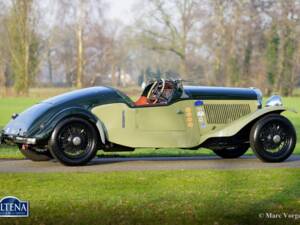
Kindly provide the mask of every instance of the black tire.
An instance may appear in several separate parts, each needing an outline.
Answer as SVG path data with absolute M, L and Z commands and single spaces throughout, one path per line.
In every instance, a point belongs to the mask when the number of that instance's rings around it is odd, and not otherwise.
M 21 153 L 27 158 L 33 161 L 48 161 L 52 159 L 54 159 L 53 158 L 49 150 L 47 150 L 39 151 L 31 147 L 30 146 L 27 150 L 23 149 L 21 145 L 18 146 Z
M 246 153 L 249 148 L 249 144 L 244 144 L 239 146 L 227 148 L 214 150 L 213 148 L 213 151 L 214 153 L 219 156 L 223 158 L 227 158 L 230 159 L 234 158 L 238 158 Z
M 51 136 L 49 143 L 50 151 L 53 156 L 60 162 L 65 165 L 70 166 L 74 166 L 83 165 L 89 162 L 93 158 L 94 158 L 97 152 L 98 134 L 96 130 L 92 124 L 85 120 L 80 118 L 76 118 L 72 117 L 64 120 L 57 125 L 54 130 Z M 76 138 L 77 142 L 74 142 Z
M 267 162 L 281 162 L 285 160 L 293 153 L 296 143 L 296 132 L 294 127 L 290 121 L 286 118 L 280 115 L 276 114 L 271 114 L 262 118 L 255 123 L 252 128 L 250 134 L 250 144 L 252 149 L 257 157 L 261 160 Z

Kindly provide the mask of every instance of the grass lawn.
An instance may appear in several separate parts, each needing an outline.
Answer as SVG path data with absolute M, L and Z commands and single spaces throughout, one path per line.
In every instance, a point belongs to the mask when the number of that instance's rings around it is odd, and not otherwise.
M 5 182 L 0 182 L 0 196 L 12 195 L 30 201 L 30 217 L 17 219 L 9 218 L 0 218 L 0 224 L 131 224 L 250 224 L 296 224 L 300 219 L 260 219 L 261 214 L 270 213 L 300 213 L 300 169 L 264 169 L 262 170 L 233 170 L 165 171 L 90 173 L 22 174 L 0 174 L 0 179 Z

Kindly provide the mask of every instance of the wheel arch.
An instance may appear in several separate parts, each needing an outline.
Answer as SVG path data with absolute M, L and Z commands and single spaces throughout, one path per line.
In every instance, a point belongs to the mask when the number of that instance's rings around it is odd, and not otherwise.
M 93 114 L 90 111 L 80 107 L 71 107 L 66 109 L 62 110 L 57 113 L 47 122 L 47 126 L 45 126 L 46 128 L 44 132 L 44 136 L 48 139 L 50 138 L 51 134 L 57 125 L 62 121 L 72 117 L 84 119 L 88 121 L 94 127 L 97 132 L 99 137 L 102 144 L 106 144 L 106 130 L 103 123 Z
M 264 117 L 272 115 L 279 115 L 286 110 L 276 110 L 278 111 L 274 111 L 268 112 L 257 117 L 251 121 L 246 124 L 245 125 L 245 126 L 240 129 L 235 135 L 237 135 L 243 133 L 247 135 L 248 136 L 249 136 L 252 126 L 259 120 Z

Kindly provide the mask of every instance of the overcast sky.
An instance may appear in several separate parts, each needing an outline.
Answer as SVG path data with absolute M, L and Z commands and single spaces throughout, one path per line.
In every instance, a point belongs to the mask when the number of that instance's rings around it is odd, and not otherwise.
M 133 14 L 131 11 L 131 10 L 134 5 L 134 4 L 138 2 L 138 0 L 107 0 L 107 1 L 110 5 L 110 10 L 108 13 L 109 17 L 113 19 L 117 19 L 122 21 L 123 23 L 128 24 L 132 22 L 133 18 Z

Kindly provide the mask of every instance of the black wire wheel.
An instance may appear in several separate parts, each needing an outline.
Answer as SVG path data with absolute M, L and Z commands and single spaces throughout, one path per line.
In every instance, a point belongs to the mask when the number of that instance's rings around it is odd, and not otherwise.
M 79 118 L 70 118 L 63 121 L 57 125 L 52 134 L 49 144 L 51 153 L 57 160 L 66 165 L 72 166 L 81 165 L 85 164 L 95 157 L 97 150 L 98 134 L 93 125 L 87 121 L 83 119 Z
M 227 158 L 229 159 L 238 158 L 246 153 L 249 148 L 249 144 L 241 144 L 241 145 L 230 147 L 225 148 L 221 149 L 213 149 L 213 152 L 217 155 L 222 158 Z
M 23 148 L 22 144 L 18 145 L 20 151 L 25 157 L 25 158 L 29 159 L 33 161 L 48 161 L 52 159 L 54 159 L 53 158 L 49 150 L 45 148 L 37 148 L 32 146 L 26 147 L 28 148 Z
M 286 118 L 280 115 L 275 114 L 271 114 L 264 117 L 256 122 L 252 128 L 250 134 L 250 141 L 251 147 L 257 157 L 263 161 L 268 162 L 281 162 L 285 160 L 293 153 L 296 143 L 296 133 L 294 128 L 290 121 Z

